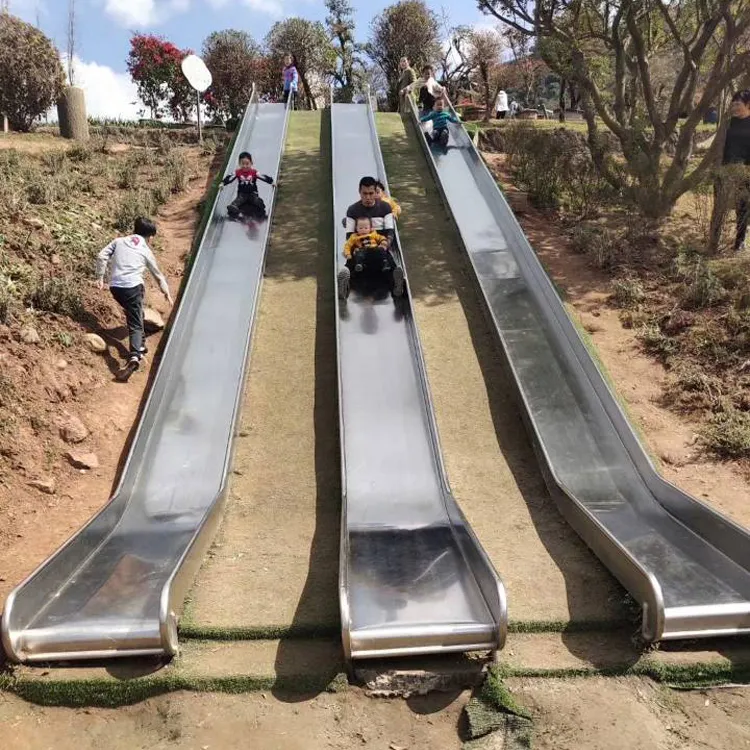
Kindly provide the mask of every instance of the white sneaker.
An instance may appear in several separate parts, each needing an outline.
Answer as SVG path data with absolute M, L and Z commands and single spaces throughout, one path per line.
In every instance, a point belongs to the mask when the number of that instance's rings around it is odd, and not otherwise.
M 403 296 L 404 290 L 404 274 L 403 270 L 400 266 L 396 266 L 393 271 L 393 288 L 392 293 L 394 297 L 399 297 Z
M 348 298 L 350 290 L 350 272 L 349 268 L 345 267 L 339 271 L 337 278 L 337 285 L 339 298 L 342 300 L 346 300 Z

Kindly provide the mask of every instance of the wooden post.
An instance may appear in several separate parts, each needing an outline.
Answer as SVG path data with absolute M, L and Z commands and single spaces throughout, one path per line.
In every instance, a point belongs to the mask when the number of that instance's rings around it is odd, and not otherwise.
M 203 140 L 202 134 L 201 111 L 201 93 L 197 91 L 197 112 L 198 134 L 198 138 L 200 144 Z

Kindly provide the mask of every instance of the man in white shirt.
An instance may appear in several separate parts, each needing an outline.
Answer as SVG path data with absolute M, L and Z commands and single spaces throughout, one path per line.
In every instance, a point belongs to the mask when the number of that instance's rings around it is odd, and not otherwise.
M 496 115 L 497 119 L 505 119 L 506 116 L 509 110 L 508 99 L 507 93 L 503 90 L 500 90 L 497 97 L 495 109 L 496 109 Z
M 104 281 L 108 266 L 110 270 L 110 290 L 112 295 L 125 312 L 129 335 L 130 352 L 129 361 L 118 377 L 124 381 L 139 368 L 140 361 L 146 352 L 143 320 L 144 284 L 145 269 L 149 270 L 157 281 L 162 292 L 169 303 L 173 303 L 167 281 L 159 269 L 155 258 L 147 242 L 157 231 L 154 223 L 148 219 L 139 217 L 135 222 L 133 235 L 117 238 L 98 253 L 96 265 L 97 283 L 100 289 L 104 289 Z

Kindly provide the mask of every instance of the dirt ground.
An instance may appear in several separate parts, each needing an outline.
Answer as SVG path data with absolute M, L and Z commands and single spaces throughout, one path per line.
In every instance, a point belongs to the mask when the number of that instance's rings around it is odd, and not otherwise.
M 635 421 L 648 448 L 660 463 L 660 469 L 666 478 L 699 499 L 709 503 L 741 524 L 750 527 L 750 479 L 736 463 L 711 460 L 697 446 L 697 425 L 685 416 L 674 412 L 660 404 L 668 372 L 660 363 L 644 354 L 633 330 L 623 327 L 617 310 L 606 303 L 610 293 L 610 277 L 590 266 L 583 256 L 574 253 L 559 228 L 531 207 L 517 218 L 554 282 L 565 290 L 567 306 L 579 319 L 590 335 L 600 357 L 627 406 L 628 413 Z M 503 183 L 507 186 L 511 183 L 501 155 L 485 154 L 486 158 L 503 177 Z
M 4 729 L 3 745 L 10 750 L 93 750 L 103 747 L 112 750 L 179 748 L 186 750 L 226 750 L 230 748 L 249 748 L 260 750 L 352 750 L 357 747 L 378 750 L 459 750 L 461 744 L 457 729 L 464 700 L 455 701 L 447 707 L 426 700 L 416 701 L 414 709 L 404 702 L 369 699 L 354 689 L 342 694 L 323 694 L 306 703 L 285 702 L 267 694 L 232 695 L 180 693 L 153 699 L 137 705 L 114 710 L 43 708 L 28 704 L 12 696 L 0 694 L 0 725 Z
M 461 713 L 470 694 L 440 694 L 395 701 L 371 698 L 352 688 L 341 694 L 323 694 L 302 703 L 259 693 L 238 696 L 208 693 L 175 693 L 117 709 L 74 709 L 37 707 L 8 694 L 0 694 L 0 725 L 4 730 L 4 747 L 14 750 L 94 750 L 104 746 L 111 750 L 182 748 L 186 750 L 221 750 L 232 747 L 246 747 L 261 750 L 350 750 L 361 747 L 376 750 L 455 750 L 462 748 L 500 750 L 505 746 L 498 735 L 464 745 L 466 725 Z M 515 679 L 508 681 L 513 695 L 533 714 L 532 747 L 537 750 L 721 750 L 750 747 L 750 721 L 747 710 L 747 687 L 685 692 L 674 691 L 640 678 L 592 678 L 570 679 Z
M 18 471 L 3 477 L 0 483 L 0 601 L 104 504 L 110 496 L 125 446 L 140 406 L 161 336 L 157 334 L 148 337 L 150 353 L 140 371 L 127 384 L 115 383 L 111 374 L 127 351 L 127 330 L 119 323 L 108 329 L 106 319 L 100 332 L 109 346 L 105 355 L 94 355 L 80 343 L 62 351 L 43 338 L 42 347 L 31 347 L 22 352 L 19 344 L 14 344 L 32 379 L 46 378 L 52 396 L 46 408 L 54 415 L 72 415 L 80 418 L 90 433 L 84 441 L 73 447 L 81 452 L 97 454 L 100 467 L 89 471 L 74 469 L 62 456 L 68 447 L 57 440 L 45 446 L 46 472 L 56 477 L 55 495 L 45 494 L 29 487 L 26 481 L 39 470 L 31 459 L 31 450 L 15 459 Z M 190 249 L 198 214 L 196 209 L 206 190 L 207 177 L 203 174 L 190 180 L 185 191 L 169 201 L 157 215 L 159 246 L 158 261 L 174 293 L 179 289 L 186 255 Z M 152 280 L 147 279 L 146 305 L 158 311 L 166 321 L 172 312 Z M 75 396 L 58 405 L 54 391 L 59 387 L 68 388 Z M 189 153 L 191 159 L 201 159 L 197 151 Z M 108 291 L 102 291 L 102 299 L 108 304 Z M 34 143 L 42 139 L 31 135 Z M 12 140 L 14 148 L 18 141 L 17 137 Z

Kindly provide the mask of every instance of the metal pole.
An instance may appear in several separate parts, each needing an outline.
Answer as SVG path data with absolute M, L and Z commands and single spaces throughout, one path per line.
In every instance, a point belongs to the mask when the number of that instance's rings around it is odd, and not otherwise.
M 201 111 L 201 93 L 197 91 L 197 113 L 198 133 L 198 137 L 199 143 L 202 143 L 203 138 L 202 137 Z

